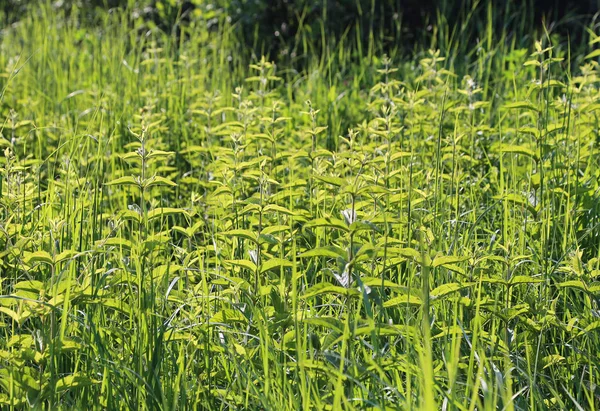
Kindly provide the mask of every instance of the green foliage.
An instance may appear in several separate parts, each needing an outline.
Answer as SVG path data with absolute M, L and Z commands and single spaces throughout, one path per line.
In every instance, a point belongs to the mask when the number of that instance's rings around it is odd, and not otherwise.
M 441 49 L 419 50 L 415 59 L 397 60 L 335 40 L 325 45 L 323 54 L 306 53 L 305 70 L 296 73 L 261 57 L 247 65 L 230 22 L 182 25 L 179 38 L 125 11 L 98 12 L 96 25 L 82 26 L 77 6 L 67 13 L 48 5 L 5 30 L 0 45 L 0 148 L 0 408 L 131 409 L 599 409 L 600 177 L 598 138 L 598 37 L 593 33 L 581 54 L 569 55 L 564 45 L 547 35 L 524 50 L 504 32 L 489 32 L 490 39 L 468 54 L 449 39 Z

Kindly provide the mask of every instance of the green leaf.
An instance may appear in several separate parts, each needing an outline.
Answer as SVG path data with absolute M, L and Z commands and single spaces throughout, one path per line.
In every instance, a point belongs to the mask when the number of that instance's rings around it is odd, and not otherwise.
M 7 315 L 12 318 L 15 322 L 20 323 L 21 319 L 22 319 L 20 315 L 16 312 L 8 308 L 4 307 L 0 307 L 0 313 L 3 313 Z
M 388 280 L 382 280 L 381 278 L 371 277 L 364 277 L 360 279 L 364 285 L 371 287 L 381 287 L 383 284 L 383 287 L 395 289 L 407 290 L 407 286 L 402 286 L 398 284 Z
M 169 274 L 174 274 L 182 270 L 184 268 L 180 266 L 175 264 L 161 264 L 152 270 L 152 277 L 153 279 L 162 278 L 164 275 Z
M 24 258 L 25 263 L 29 265 L 33 263 L 42 263 L 50 265 L 54 265 L 54 261 L 52 257 L 48 252 L 44 251 L 37 251 L 32 253 L 26 252 Z
M 340 257 L 345 258 L 347 254 L 341 248 L 334 246 L 323 246 L 325 247 L 320 247 L 307 251 L 303 253 L 298 256 L 300 258 L 323 257 L 332 258 L 336 258 Z
M 365 186 L 357 190 L 357 195 L 371 195 L 371 196 L 375 194 L 389 194 L 390 190 L 382 186 L 374 184 L 370 184 L 370 185 Z
M 581 336 L 587 334 L 600 328 L 600 321 L 594 321 L 583 330 L 579 333 L 578 332 L 577 336 Z
M 151 150 L 151 151 L 147 156 L 148 159 L 157 158 L 165 158 L 175 154 L 174 152 L 170 151 L 155 150 Z
M 145 181 L 144 184 L 145 187 L 149 187 L 157 185 L 161 185 L 165 186 L 176 187 L 177 185 L 176 183 L 166 178 L 159 176 L 155 176 Z
M 104 184 L 106 185 L 139 185 L 137 181 L 131 176 L 124 176 L 111 181 L 107 183 Z
M 536 207 L 529 202 L 527 198 L 522 195 L 515 193 L 510 193 L 503 196 L 498 195 L 491 198 L 505 201 L 512 202 L 517 204 L 530 211 L 533 215 L 537 215 L 537 211 Z
M 543 282 L 543 280 L 539 278 L 534 278 L 530 276 L 520 275 L 519 276 L 515 276 L 510 279 L 509 283 L 512 287 L 512 285 L 523 284 L 534 284 Z
M 234 230 L 232 230 L 220 233 L 221 236 L 230 237 L 237 237 L 249 240 L 255 242 L 253 243 L 257 243 L 258 241 L 256 234 L 248 230 L 238 229 Z
M 343 333 L 344 325 L 343 321 L 337 318 L 324 316 L 322 317 L 317 317 L 305 318 L 301 321 L 316 326 L 320 326 L 327 329 L 337 331 Z
M 269 295 L 274 288 L 275 287 L 271 284 L 267 284 L 259 287 L 258 295 L 262 296 L 266 296 Z
M 482 283 L 491 284 L 500 284 L 506 286 L 507 284 L 508 283 L 504 280 L 499 278 L 493 278 L 485 277 L 478 280 Z
M 424 303 L 420 297 L 413 295 L 403 294 L 384 302 L 383 306 L 386 308 L 393 307 L 401 305 L 416 305 L 420 306 Z
M 284 259 L 278 258 L 274 258 L 269 260 L 262 264 L 260 271 L 262 273 L 263 273 L 272 269 L 274 269 L 284 267 L 291 267 L 293 266 L 292 262 L 289 261 Z
M 267 234 L 273 235 L 281 233 L 287 231 L 288 231 L 292 228 L 288 225 L 272 225 L 274 226 L 265 227 L 262 231 L 262 233 Z
M 595 58 L 600 56 L 600 49 L 595 49 L 597 50 L 594 50 L 585 56 L 585 60 Z M 597 38 L 596 40 L 598 40 Z
M 432 267 L 444 266 L 448 264 L 454 264 L 460 262 L 465 261 L 469 259 L 469 257 L 463 256 L 436 256 L 433 261 L 432 263 Z
M 563 288 L 575 288 L 584 291 L 588 292 L 588 288 L 586 284 L 580 280 L 570 280 L 572 281 L 568 281 L 562 282 L 557 284 L 558 287 Z
M 565 83 L 562 82 L 555 79 L 550 79 L 550 80 L 543 82 L 539 87 L 543 89 L 543 88 L 554 87 L 558 87 L 563 88 L 567 87 Z
M 78 373 L 68 376 L 64 377 L 58 380 L 55 387 L 58 392 L 64 391 L 69 389 L 90 386 L 98 383 L 98 381 L 93 380 L 84 375 Z
M 543 369 L 545 369 L 549 367 L 554 365 L 561 364 L 565 361 L 565 357 L 562 356 L 558 354 L 553 354 L 547 356 L 542 359 L 542 361 L 544 365 Z
M 231 195 L 232 193 L 232 189 L 226 186 L 219 186 L 215 191 L 211 193 L 211 196 L 227 195 Z
M 593 294 L 600 294 L 600 285 L 594 285 L 589 287 L 589 292 Z
M 313 178 L 326 183 L 332 185 L 339 187 L 343 186 L 347 184 L 346 180 L 344 178 L 327 176 L 313 175 Z
M 245 268 L 251 271 L 251 272 L 255 272 L 257 268 L 257 266 L 252 262 L 248 260 L 238 259 L 234 260 L 225 260 L 225 262 L 233 265 Z
M 351 295 L 349 294 L 357 295 L 358 291 L 352 289 L 348 289 L 340 286 L 336 286 L 330 283 L 326 282 L 322 282 L 313 286 L 306 290 L 300 298 L 305 299 L 313 297 L 324 294 L 332 294 Z
M 461 284 L 457 283 L 447 283 L 433 289 L 430 293 L 432 299 L 438 299 L 453 293 L 469 287 L 475 284 L 470 282 Z
M 396 325 L 380 324 L 376 327 L 375 331 L 377 335 L 384 336 L 388 336 L 401 335 L 405 337 L 410 336 L 416 339 L 416 329 L 410 326 Z M 373 330 L 373 326 L 363 326 L 355 329 L 354 334 L 357 335 L 365 335 L 370 334 Z
M 130 152 L 123 154 L 119 155 L 120 158 L 126 161 L 130 160 L 134 160 L 141 161 L 141 159 L 142 159 L 140 154 L 136 152 Z
M 44 290 L 44 286 L 43 282 L 36 280 L 27 280 L 25 281 L 21 281 L 15 284 L 14 287 L 15 290 L 21 290 L 30 291 L 38 293 L 43 290 Z
M 264 207 L 263 212 L 277 212 L 283 214 L 294 216 L 296 213 L 284 207 L 277 205 L 271 204 Z
M 461 267 L 454 264 L 447 263 L 449 264 L 444 264 L 440 266 L 448 270 L 464 275 L 466 274 L 466 270 Z
M 224 309 L 215 314 L 210 320 L 211 324 L 220 323 L 225 324 L 237 322 L 246 323 L 247 321 L 246 317 L 243 314 L 236 310 L 230 309 Z
M 392 154 L 390 158 L 390 161 L 394 161 L 400 158 L 406 157 L 410 157 L 413 155 L 409 152 L 397 152 L 393 154 Z
M 518 154 L 528 156 L 534 159 L 538 159 L 536 152 L 530 148 L 520 145 L 503 144 L 499 144 L 491 148 L 494 150 L 501 153 Z
M 356 233 L 362 231 L 379 231 L 376 226 L 369 222 L 365 221 L 355 221 L 349 226 L 349 230 L 353 233 Z
M 517 101 L 519 102 L 510 103 L 503 106 L 504 109 L 525 109 L 532 110 L 537 112 L 539 110 L 535 105 L 528 101 Z
M 524 134 L 528 134 L 535 137 L 537 140 L 540 136 L 540 132 L 538 128 L 536 128 L 528 126 L 524 126 L 517 129 L 515 130 L 519 133 Z
M 147 217 L 149 221 L 155 218 L 172 215 L 178 214 L 182 214 L 187 217 L 191 217 L 188 211 L 184 209 L 180 208 L 161 207 L 155 209 L 148 212 Z
M 74 250 L 66 250 L 62 252 L 55 257 L 55 263 L 58 263 L 68 259 L 70 259 L 77 255 L 77 252 Z
M 396 254 L 411 260 L 419 264 L 425 263 L 426 266 L 429 266 L 431 263 L 431 259 L 427 254 L 423 254 L 417 250 L 412 248 L 407 247 L 405 248 L 392 247 L 388 249 L 388 253 L 392 254 Z
M 339 219 L 335 218 L 317 218 L 306 223 L 304 227 L 306 228 L 321 227 L 328 227 L 338 229 L 344 231 L 348 231 L 349 229 L 343 221 Z
M 119 311 L 129 316 L 133 316 L 133 311 L 130 305 L 120 299 L 110 298 L 103 298 L 100 303 L 103 309 L 107 308 L 111 308 L 115 310 Z M 133 280 L 131 284 L 134 284 Z
M 120 247 L 129 249 L 133 248 L 133 243 L 130 241 L 122 238 L 116 237 L 112 237 L 104 240 L 100 240 L 96 242 L 96 246 L 101 247 Z
M 279 241 L 273 236 L 274 235 L 261 233 L 258 238 L 258 244 L 265 244 L 275 245 L 279 243 Z

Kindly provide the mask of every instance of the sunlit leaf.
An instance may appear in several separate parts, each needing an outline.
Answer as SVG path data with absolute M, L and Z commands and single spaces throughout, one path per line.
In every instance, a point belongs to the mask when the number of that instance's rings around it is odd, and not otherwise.
M 173 215 L 181 214 L 187 217 L 190 216 L 188 211 L 184 209 L 178 208 L 165 207 L 161 207 L 148 212 L 147 215 L 148 220 L 151 220 L 155 218 L 164 217 L 168 216 Z
M 387 308 L 392 307 L 403 305 L 415 305 L 419 306 L 423 304 L 423 302 L 421 298 L 415 295 L 403 294 L 388 300 L 383 303 L 383 306 Z

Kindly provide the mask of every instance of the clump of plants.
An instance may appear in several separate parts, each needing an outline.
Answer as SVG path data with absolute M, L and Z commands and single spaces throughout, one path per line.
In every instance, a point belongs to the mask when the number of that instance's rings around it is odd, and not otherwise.
M 488 38 L 470 57 L 423 48 L 414 59 L 385 56 L 344 43 L 335 53 L 306 54 L 307 67 L 297 73 L 262 57 L 246 64 L 230 25 L 182 27 L 184 37 L 172 36 L 125 12 L 100 13 L 98 26 L 81 26 L 76 14 L 65 15 L 48 6 L 4 31 L 0 51 L 1 127 L 0 194 L 0 404 L 9 410 L 28 407 L 92 409 L 594 409 L 600 406 L 599 234 L 598 98 L 600 39 L 591 28 L 586 49 L 576 56 L 548 33 L 523 50 L 488 25 Z

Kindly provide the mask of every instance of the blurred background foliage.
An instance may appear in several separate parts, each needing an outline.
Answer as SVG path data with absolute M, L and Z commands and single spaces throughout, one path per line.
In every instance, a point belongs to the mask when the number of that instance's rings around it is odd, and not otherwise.
M 383 54 L 392 49 L 408 53 L 429 46 L 448 52 L 471 51 L 476 44 L 483 41 L 488 25 L 492 25 L 494 31 L 510 33 L 517 44 L 528 45 L 532 42 L 531 36 L 547 30 L 561 39 L 570 39 L 573 46 L 586 36 L 586 29 L 597 24 L 600 0 L 371 0 L 73 0 L 57 0 L 51 4 L 69 14 L 75 7 L 84 24 L 93 24 L 97 9 L 125 8 L 130 11 L 132 19 L 144 19 L 149 27 L 171 32 L 176 40 L 185 40 L 182 28 L 200 24 L 216 28 L 222 23 L 229 24 L 249 58 L 264 55 L 280 63 L 302 61 L 302 57 L 311 52 L 321 53 L 325 47 L 331 47 L 344 42 L 360 49 L 378 47 L 370 52 Z M 21 15 L 40 9 L 40 0 L 0 0 L 0 20 L 4 25 L 17 23 Z

